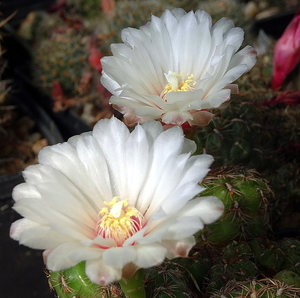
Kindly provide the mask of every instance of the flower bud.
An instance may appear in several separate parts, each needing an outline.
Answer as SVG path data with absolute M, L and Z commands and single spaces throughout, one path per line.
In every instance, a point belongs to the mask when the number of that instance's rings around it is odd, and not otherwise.
M 300 60 L 300 10 L 299 10 L 285 30 L 283 34 L 276 44 L 274 50 L 273 72 L 272 77 L 272 89 L 276 90 L 280 88 L 288 74 L 293 70 Z

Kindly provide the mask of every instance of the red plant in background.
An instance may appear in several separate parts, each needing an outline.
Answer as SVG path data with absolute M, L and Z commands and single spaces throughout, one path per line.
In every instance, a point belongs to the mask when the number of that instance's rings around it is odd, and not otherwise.
M 81 19 L 77 18 L 71 18 L 71 17 L 66 15 L 62 10 L 58 10 L 58 14 L 68 27 L 73 28 L 76 30 L 82 30 L 83 28 L 83 21 Z
M 107 16 L 111 16 L 113 14 L 115 7 L 115 0 L 101 0 L 100 4 L 103 11 Z
M 269 100 L 262 102 L 262 105 L 264 105 L 268 106 L 281 104 L 288 105 L 293 105 L 300 104 L 300 91 L 298 90 L 287 90 L 280 94 L 278 94 Z
M 102 69 L 102 66 L 100 60 L 100 59 L 105 56 L 96 48 L 95 37 L 92 37 L 90 41 L 88 61 L 91 67 L 101 73 Z
M 299 63 L 300 59 L 300 9 L 294 17 L 285 30 L 283 34 L 277 42 L 274 49 L 273 71 L 272 78 L 272 89 L 277 90 L 281 87 L 284 81 L 287 76 L 295 67 Z
M 59 11 L 59 10 L 67 5 L 67 0 L 60 0 L 50 6 L 47 11 L 49 13 L 53 13 Z
M 75 105 L 76 103 L 76 99 L 74 98 L 67 98 L 64 94 L 63 90 L 59 81 L 56 80 L 52 82 L 52 90 L 51 94 L 54 100 L 53 105 L 53 111 L 56 112 L 60 112 L 65 110 Z
M 66 13 L 67 9 L 67 0 L 59 0 L 59 1 L 50 6 L 47 11 L 49 13 L 57 13 L 58 15 L 64 22 L 67 26 L 72 28 L 76 30 L 82 30 L 83 28 L 83 22 L 81 19 L 77 18 L 73 18 L 71 17 Z

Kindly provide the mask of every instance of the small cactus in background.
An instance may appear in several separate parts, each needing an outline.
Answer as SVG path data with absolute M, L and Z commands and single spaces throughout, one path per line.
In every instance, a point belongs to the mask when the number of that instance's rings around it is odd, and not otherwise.
M 285 256 L 284 260 L 283 260 L 281 269 L 291 271 L 299 275 L 300 275 L 300 241 L 295 239 L 283 239 L 280 243 L 280 247 L 283 252 L 284 252 Z M 297 286 L 300 287 L 300 285 Z
M 246 282 L 241 282 L 231 281 L 222 289 L 218 292 L 213 293 L 209 298 L 271 298 L 275 297 L 288 298 L 293 298 L 300 297 L 300 288 L 290 286 L 283 282 L 277 279 L 265 278 L 266 279 L 253 280 Z
M 212 17 L 214 22 L 218 20 L 223 17 L 226 17 L 233 20 L 235 24 L 235 25 L 240 27 L 245 25 L 249 20 L 247 20 L 247 19 L 243 13 L 244 8 L 244 4 L 237 1 L 228 0 L 222 1 L 218 0 L 215 0 L 211 1 L 198 1 L 198 8 L 203 9 L 209 12 L 209 13 Z
M 48 94 L 52 96 L 54 100 L 53 107 L 53 112 L 58 112 L 72 107 L 88 124 L 93 125 L 100 119 L 104 117 L 111 117 L 113 111 L 111 107 L 108 103 L 109 94 L 102 91 L 100 81 L 100 74 L 102 69 L 100 59 L 103 55 L 98 48 L 98 40 L 96 36 L 90 36 L 85 34 L 85 32 L 64 27 L 54 29 L 50 37 L 42 40 L 35 45 L 35 68 L 34 75 L 36 83 Z
M 233 280 L 238 281 L 246 281 L 250 279 L 248 278 L 253 278 L 259 274 L 259 272 L 254 260 L 252 251 L 249 245 L 245 241 L 239 242 L 233 241 L 224 248 L 215 259 L 212 266 L 209 271 L 206 277 L 207 283 L 205 290 L 208 295 L 220 289 L 225 286 L 228 282 Z
M 75 96 L 75 91 L 86 67 L 87 67 L 87 63 L 86 63 L 88 55 L 86 44 L 86 38 L 80 34 L 70 34 L 67 32 L 62 33 L 52 34 L 51 38 L 43 41 L 36 48 L 36 58 L 35 62 L 36 66 L 35 73 L 36 80 L 38 80 L 38 85 L 40 86 L 50 94 L 51 92 L 53 82 L 58 81 L 61 85 L 64 93 L 70 97 Z
M 283 270 L 279 272 L 274 276 L 274 279 L 276 279 L 290 286 L 293 286 L 300 289 L 300 276 L 292 271 L 284 270 Z
M 266 182 L 254 171 L 232 168 L 225 168 L 212 174 L 205 179 L 202 184 L 206 189 L 202 195 L 211 195 L 216 196 L 225 204 L 225 210 L 223 215 L 216 223 L 212 224 L 201 232 L 198 237 L 204 241 L 212 244 L 227 243 L 235 239 L 250 239 L 258 235 L 265 235 L 269 229 L 269 224 L 268 211 L 269 205 L 268 201 L 272 193 Z
M 3 39 L 5 35 L 0 32 L 0 176 L 14 174 L 21 171 L 26 167 L 37 162 L 37 152 L 43 147 L 48 145 L 47 141 L 40 132 L 34 131 L 35 123 L 32 119 L 25 115 L 22 115 L 16 106 L 12 104 L 10 96 L 12 92 L 12 81 L 3 78 L 8 63 L 3 54 L 7 51 L 3 47 Z M 13 15 L 0 23 L 0 29 L 9 19 L 13 17 Z
M 285 253 L 281 248 L 278 242 L 276 241 L 269 240 L 265 238 L 259 238 L 254 239 L 249 243 L 250 245 L 257 262 L 259 266 L 261 266 L 262 270 L 270 270 L 275 273 L 281 270 L 282 264 L 284 260 L 285 256 Z
M 175 297 L 178 298 L 197 297 L 193 292 L 193 288 L 195 288 L 191 286 L 191 275 L 188 270 L 187 266 L 173 262 L 166 261 L 161 265 L 150 269 L 146 271 L 146 281 L 145 286 L 147 297 L 152 298 L 152 297 L 169 298 Z
M 151 14 L 156 15 L 161 15 L 163 11 L 167 7 L 163 5 L 162 1 L 157 0 L 151 1 L 134 1 L 130 0 L 128 1 L 117 1 L 115 7 L 113 17 L 105 17 L 101 19 L 97 18 L 90 20 L 89 27 L 93 28 L 96 32 L 101 40 L 101 49 L 104 53 L 109 54 L 110 52 L 110 45 L 113 43 L 117 43 L 121 42 L 121 33 L 122 29 L 129 27 L 138 28 L 141 26 L 146 24 L 151 18 Z
M 237 165 L 241 164 L 250 169 L 252 168 L 260 171 L 270 165 L 269 159 L 271 158 L 270 153 L 273 153 L 276 140 L 273 131 L 263 123 L 264 115 L 266 107 L 262 107 L 256 104 L 245 97 L 240 96 L 233 99 L 225 109 L 221 111 L 217 111 L 215 116 L 208 126 L 198 128 L 198 140 L 199 148 L 203 148 L 206 152 L 214 156 L 216 166 Z
M 100 14 L 102 13 L 101 5 L 101 1 L 99 0 L 68 0 L 66 3 L 66 11 L 71 15 L 77 15 L 84 18 L 90 19 L 96 17 Z

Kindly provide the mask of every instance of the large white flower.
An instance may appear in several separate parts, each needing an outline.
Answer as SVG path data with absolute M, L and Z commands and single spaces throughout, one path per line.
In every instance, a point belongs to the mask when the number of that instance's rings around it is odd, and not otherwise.
M 167 124 L 180 125 L 186 122 L 192 125 L 205 125 L 210 121 L 212 114 L 206 110 L 218 107 L 230 98 L 231 92 L 238 93 L 237 85 L 231 83 L 253 67 L 256 60 L 256 52 L 250 45 L 237 52 L 242 43 L 244 34 L 243 30 L 234 26 L 233 21 L 224 17 L 213 25 L 210 15 L 202 10 L 187 13 L 181 9 L 173 9 L 172 11 L 166 10 L 160 18 L 153 16 L 150 22 L 139 29 L 127 28 L 122 31 L 122 39 L 125 44 L 114 44 L 110 47 L 114 56 L 102 58 L 103 74 L 101 79 L 102 83 L 113 95 L 110 100 L 118 110 L 122 112 L 128 124 L 138 122 L 142 123 L 149 120 L 158 119 Z
M 180 256 L 186 256 L 195 243 L 193 234 L 218 218 L 223 212 L 223 203 L 217 197 L 196 197 L 203 189 L 198 183 L 205 176 L 212 161 L 212 157 L 208 155 L 190 156 L 195 149 L 195 143 L 184 138 L 182 129 L 177 126 L 165 131 L 159 122 L 149 122 L 143 125 L 138 125 L 131 134 L 125 124 L 114 118 L 99 121 L 92 131 L 72 138 L 64 143 L 46 147 L 40 151 L 38 165 L 29 166 L 23 173 L 26 182 L 16 186 L 12 194 L 15 201 L 14 209 L 24 217 L 11 225 L 11 237 L 23 244 L 36 249 L 43 249 L 47 266 L 52 272 L 71 267 L 82 261 L 86 261 L 86 273 L 93 282 L 103 285 L 132 275 L 137 268 L 147 268 L 162 263 L 166 257 L 170 259 Z

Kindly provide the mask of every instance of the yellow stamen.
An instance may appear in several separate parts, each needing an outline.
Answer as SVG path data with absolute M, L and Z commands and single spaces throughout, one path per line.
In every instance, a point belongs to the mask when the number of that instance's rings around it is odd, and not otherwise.
M 165 76 L 168 82 L 165 87 L 161 94 L 162 99 L 166 97 L 164 96 L 170 92 L 187 91 L 193 91 L 196 83 L 193 78 L 195 76 L 192 74 L 186 74 L 186 75 L 182 73 L 178 74 L 174 72 L 174 74 L 170 70 L 167 75 L 166 73 Z
M 102 236 L 104 238 L 110 238 L 114 239 L 119 246 L 123 244 L 123 242 L 137 232 L 142 228 L 142 223 L 143 217 L 141 213 L 134 207 L 129 205 L 128 200 L 119 200 L 116 196 L 109 202 L 103 202 L 108 207 L 103 207 L 99 213 L 100 219 L 97 224 L 96 230 L 97 234 Z

